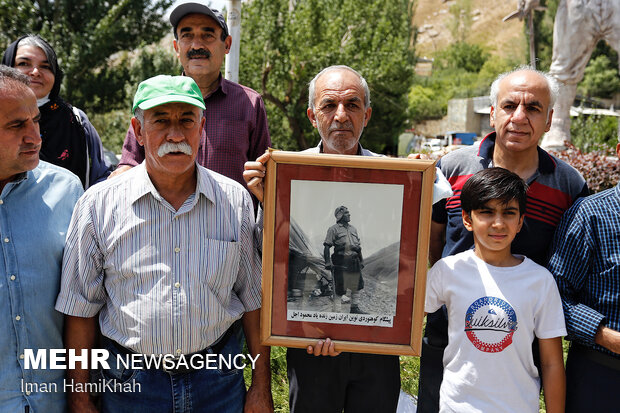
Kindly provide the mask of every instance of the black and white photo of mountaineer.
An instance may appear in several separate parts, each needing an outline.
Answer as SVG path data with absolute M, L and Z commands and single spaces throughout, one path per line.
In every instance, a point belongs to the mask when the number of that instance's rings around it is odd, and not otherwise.
M 291 191 L 289 250 L 289 267 L 287 297 L 287 319 L 293 320 L 388 326 L 396 313 L 396 307 L 403 198 L 403 185 L 320 181 L 291 180 Z

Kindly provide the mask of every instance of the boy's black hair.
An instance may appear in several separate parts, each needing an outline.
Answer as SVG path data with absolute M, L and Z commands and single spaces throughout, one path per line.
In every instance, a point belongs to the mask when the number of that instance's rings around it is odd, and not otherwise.
M 498 167 L 493 167 L 478 172 L 469 178 L 463 186 L 460 196 L 462 210 L 469 214 L 473 210 L 482 209 L 490 200 L 500 200 L 503 204 L 507 204 L 515 198 L 518 202 L 520 215 L 525 214 L 527 185 L 518 175 L 506 169 Z

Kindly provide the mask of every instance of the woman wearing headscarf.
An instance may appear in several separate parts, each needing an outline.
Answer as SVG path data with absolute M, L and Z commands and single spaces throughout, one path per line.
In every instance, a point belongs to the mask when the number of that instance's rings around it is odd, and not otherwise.
M 2 64 L 14 67 L 30 77 L 32 89 L 36 96 L 41 116 L 39 124 L 42 141 L 40 159 L 67 169 L 79 177 L 85 189 L 98 182 L 105 180 L 110 173 L 110 169 L 104 160 L 101 139 L 84 112 L 72 106 L 59 97 L 60 88 L 63 77 L 63 73 L 59 66 L 55 52 L 51 46 L 38 35 L 25 35 L 9 45 L 2 58 Z

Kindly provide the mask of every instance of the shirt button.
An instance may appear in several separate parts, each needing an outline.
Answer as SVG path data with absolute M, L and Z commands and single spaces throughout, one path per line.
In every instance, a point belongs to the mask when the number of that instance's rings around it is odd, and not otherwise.
M 1 206 L 4 202 L 1 198 L 0 200 L 0 204 Z
M 175 253 L 179 253 L 180 252 L 180 248 L 179 247 L 175 247 L 174 250 Z
M 24 359 L 24 354 L 20 354 L 19 357 L 20 359 Z
M 16 276 L 15 275 L 11 275 L 10 278 L 10 280 L 14 281 L 16 278 Z
M 15 320 L 20 321 L 21 320 L 21 316 L 17 315 L 15 318 Z
M 182 350 L 181 349 L 177 349 L 176 351 L 177 352 L 175 353 L 180 355 L 182 352 Z
M 25 393 L 28 397 L 31 393 L 31 392 L 27 390 Z
M 175 288 L 179 288 L 180 287 L 180 283 L 178 282 L 177 281 L 174 285 Z
M 10 241 L 8 237 L 6 238 L 4 238 L 4 242 L 7 243 L 11 242 Z

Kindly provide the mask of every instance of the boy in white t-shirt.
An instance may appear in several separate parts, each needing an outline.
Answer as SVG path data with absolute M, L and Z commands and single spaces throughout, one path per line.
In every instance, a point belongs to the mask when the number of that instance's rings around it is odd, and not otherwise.
M 532 357 L 532 342 L 535 336 L 539 338 L 539 343 L 545 401 L 548 413 L 564 411 L 565 395 L 565 376 L 561 340 L 566 333 L 560 297 L 552 275 L 544 268 L 526 257 L 511 254 L 511 243 L 522 226 L 525 210 L 527 185 L 519 176 L 503 168 L 489 168 L 473 175 L 463 186 L 460 198 L 464 225 L 468 231 L 473 231 L 475 249 L 444 258 L 435 264 L 428 274 L 425 311 L 431 313 L 447 305 L 449 342 L 443 357 L 444 374 L 440 392 L 440 412 L 539 412 L 540 379 Z

